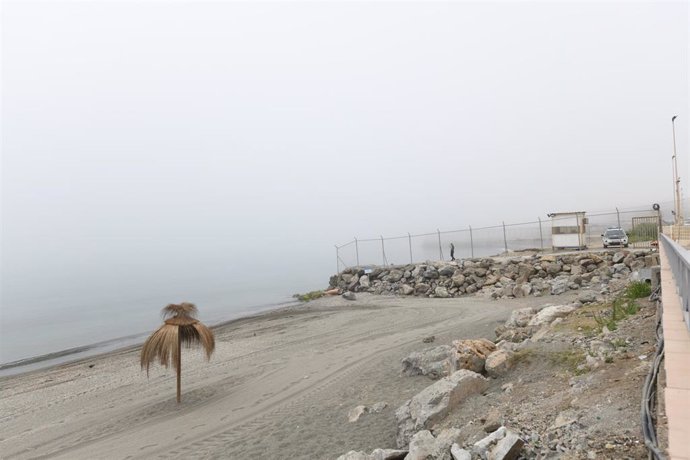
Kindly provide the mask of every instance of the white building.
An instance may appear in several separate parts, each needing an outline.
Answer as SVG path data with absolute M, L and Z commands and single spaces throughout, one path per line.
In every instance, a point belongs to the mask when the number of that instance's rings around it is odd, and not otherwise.
M 553 249 L 586 249 L 586 224 L 588 224 L 588 220 L 585 216 L 585 212 L 562 212 L 560 213 L 551 213 L 547 215 L 552 218 L 552 245 Z

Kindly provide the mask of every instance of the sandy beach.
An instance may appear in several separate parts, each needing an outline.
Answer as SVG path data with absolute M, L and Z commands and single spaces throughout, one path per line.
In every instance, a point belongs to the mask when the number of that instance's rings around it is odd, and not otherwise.
M 139 368 L 139 348 L 131 348 L 53 368 L 1 379 L 2 397 L 0 452 L 3 458 L 125 459 L 144 458 L 334 458 L 352 449 L 365 451 L 395 446 L 395 409 L 430 382 L 426 377 L 401 377 L 400 360 L 410 352 L 427 346 L 421 339 L 434 334 L 438 345 L 456 339 L 481 337 L 494 338 L 493 330 L 516 308 L 566 301 L 565 297 L 492 300 L 475 297 L 445 299 L 389 297 L 360 294 L 354 303 L 336 296 L 235 321 L 216 328 L 217 349 L 209 364 L 198 351 L 185 351 L 182 366 L 183 402 L 176 405 L 174 371 L 155 366 L 148 377 Z M 388 406 L 379 413 L 367 414 L 355 423 L 348 422 L 347 412 L 358 404 L 371 405 L 384 401 Z

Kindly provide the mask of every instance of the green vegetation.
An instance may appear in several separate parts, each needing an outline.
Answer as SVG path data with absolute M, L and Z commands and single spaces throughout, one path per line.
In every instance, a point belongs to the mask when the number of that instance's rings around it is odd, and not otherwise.
M 639 310 L 639 306 L 636 300 L 650 295 L 651 291 L 650 285 L 644 282 L 632 282 L 624 289 L 622 293 L 611 302 L 604 304 L 591 304 L 583 307 L 575 312 L 563 322 L 555 327 L 557 329 L 566 330 L 575 330 L 580 332 L 587 337 L 591 337 L 600 333 L 604 326 L 611 331 L 616 330 L 619 321 L 636 314 Z M 626 346 L 626 344 L 620 344 L 616 347 L 621 347 Z
M 515 364 L 522 363 L 530 363 L 535 355 L 535 351 L 531 349 L 527 348 L 523 348 L 514 352 L 511 357 L 511 362 Z
M 636 225 L 634 229 L 628 231 L 629 243 L 658 240 L 658 228 L 656 224 L 652 223 L 642 223 L 637 225 Z
M 644 297 L 648 297 L 651 293 L 651 285 L 645 282 L 641 281 L 637 281 L 629 284 L 626 288 L 624 292 L 624 296 L 628 299 L 635 299 Z
M 529 364 L 533 362 L 543 362 L 548 361 L 555 365 L 565 368 L 570 373 L 576 375 L 580 375 L 588 371 L 587 367 L 583 365 L 587 362 L 584 351 L 572 349 L 560 351 L 550 351 L 528 348 L 524 348 L 514 352 L 511 357 L 512 364 Z
M 306 302 L 317 299 L 324 296 L 324 291 L 320 290 L 316 291 L 312 291 L 304 294 L 294 294 L 293 297 L 294 298 L 298 299 L 299 301 Z
M 632 282 L 626 288 L 620 296 L 613 300 L 608 310 L 602 311 L 600 315 L 594 314 L 594 318 L 600 330 L 605 326 L 608 330 L 612 331 L 617 329 L 617 323 L 622 320 L 639 312 L 639 307 L 635 301 L 636 299 L 649 296 L 651 292 L 650 286 L 644 282 Z
M 580 350 L 564 350 L 566 351 L 553 352 L 548 355 L 552 363 L 560 365 L 566 368 L 570 372 L 576 375 L 580 375 L 587 372 L 587 368 L 581 367 L 585 362 L 585 353 Z
M 614 347 L 617 348 L 624 348 L 628 346 L 627 341 L 626 343 L 625 339 L 620 338 L 616 338 L 611 342 Z

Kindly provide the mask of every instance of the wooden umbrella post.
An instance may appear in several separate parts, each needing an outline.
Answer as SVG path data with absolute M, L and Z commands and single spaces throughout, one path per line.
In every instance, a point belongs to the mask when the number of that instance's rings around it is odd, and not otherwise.
M 181 401 L 181 334 L 178 328 L 178 333 L 177 356 L 177 361 L 176 365 L 177 371 L 177 403 L 179 404 Z
M 197 310 L 195 305 L 187 302 L 180 304 L 170 304 L 163 309 L 164 324 L 149 337 L 144 344 L 141 351 L 140 362 L 142 370 L 146 369 L 148 375 L 149 368 L 152 362 L 158 361 L 167 369 L 172 365 L 176 370 L 177 404 L 181 403 L 181 356 L 182 342 L 184 341 L 187 347 L 196 344 L 201 345 L 206 353 L 206 358 L 209 359 L 215 348 L 215 339 L 212 331 L 196 319 Z

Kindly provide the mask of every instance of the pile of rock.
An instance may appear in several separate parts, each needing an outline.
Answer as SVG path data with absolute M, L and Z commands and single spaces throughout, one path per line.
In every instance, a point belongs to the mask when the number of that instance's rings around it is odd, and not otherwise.
M 515 271 L 516 277 L 504 282 L 522 286 L 528 284 L 532 287 L 540 282 L 548 283 L 552 294 L 554 285 L 565 282 L 566 289 L 575 289 L 587 284 L 606 282 L 607 288 L 598 290 L 582 290 L 573 303 L 514 310 L 507 321 L 496 329 L 496 343 L 486 339 L 455 340 L 449 345 L 441 345 L 414 352 L 402 360 L 402 374 L 409 376 L 424 375 L 436 381 L 402 404 L 395 412 L 397 427 L 396 439 L 397 449 L 377 449 L 370 453 L 350 451 L 337 460 L 487 460 L 513 460 L 521 456 L 531 458 L 551 452 L 563 453 L 572 450 L 584 452 L 588 447 L 588 440 L 578 421 L 578 414 L 570 409 L 559 413 L 554 423 L 542 434 L 533 430 L 510 431 L 507 427 L 515 424 L 498 413 L 481 418 L 484 431 L 491 434 L 472 444 L 478 437 L 466 437 L 461 429 L 449 427 L 437 432 L 447 416 L 470 397 L 484 393 L 489 387 L 489 377 L 497 378 L 506 375 L 514 364 L 517 351 L 544 338 L 551 326 L 586 304 L 603 301 L 612 294 L 626 286 L 630 274 L 635 270 L 658 263 L 658 255 L 650 256 L 644 251 L 622 251 L 617 253 L 572 255 L 572 259 L 559 259 L 547 262 L 560 267 L 544 270 L 546 278 L 537 273 L 521 271 L 526 264 L 523 260 L 517 263 L 512 258 L 485 269 L 483 277 L 497 276 L 497 272 Z M 427 284 L 425 275 L 431 265 L 415 265 L 413 270 L 420 269 L 416 275 L 394 269 L 366 275 L 351 272 L 349 277 L 335 279 L 336 284 L 348 280 L 347 289 L 375 291 L 382 286 L 399 289 L 403 286 L 413 286 L 412 292 L 417 292 L 417 281 L 423 266 L 422 284 Z M 623 353 L 618 349 L 631 341 L 628 337 L 614 335 L 605 329 L 600 337 L 576 338 L 571 344 L 584 351 L 587 359 L 583 366 L 594 368 L 602 364 L 613 355 Z M 437 283 L 444 283 L 444 276 L 453 282 L 465 276 L 465 260 L 452 270 L 435 267 Z M 359 405 L 349 417 L 355 422 L 368 409 Z M 500 388 L 508 394 L 512 389 L 513 383 L 506 383 Z M 570 385 L 587 384 L 584 380 L 573 378 Z M 489 289 L 499 289 L 502 281 L 489 284 Z M 433 342 L 436 338 L 430 335 L 424 342 Z M 540 257 L 537 266 L 547 258 Z M 573 276 L 586 281 L 576 282 Z
M 369 454 L 358 451 L 351 451 L 339 457 L 338 460 L 392 460 L 396 459 L 415 460 L 440 460 L 461 459 L 466 460 L 491 458 L 498 460 L 515 460 L 525 442 L 516 434 L 509 431 L 502 426 L 485 438 L 472 445 L 469 449 L 461 448 L 462 434 L 459 428 L 447 428 L 434 435 L 430 430 L 445 418 L 447 414 L 469 397 L 484 392 L 488 387 L 488 379 L 478 373 L 465 369 L 461 369 L 437 381 L 423 390 L 405 403 L 395 413 L 398 426 L 396 441 L 399 449 L 377 449 Z
M 627 278 L 629 274 L 642 268 L 658 265 L 658 255 L 648 250 L 624 250 L 587 253 L 465 259 L 451 262 L 433 262 L 383 267 L 351 267 L 330 278 L 330 286 L 344 291 L 423 296 L 444 298 L 475 294 L 494 298 L 554 295 L 588 286 L 600 287 L 618 279 Z
M 506 342 L 501 342 L 497 345 L 486 339 L 454 340 L 451 345 L 444 345 L 425 349 L 411 354 L 402 360 L 402 374 L 410 376 L 423 375 L 436 379 L 448 376 L 460 369 L 464 369 L 479 373 L 483 373 L 491 377 L 497 377 L 505 374 L 512 366 L 511 356 L 514 349 Z
M 517 459 L 525 443 L 519 435 L 501 426 L 495 431 L 479 441 L 466 448 L 461 447 L 462 437 L 461 430 L 454 428 L 443 429 L 436 437 L 430 430 L 422 430 L 414 434 L 405 449 L 376 449 L 370 454 L 359 451 L 351 451 L 341 456 L 336 460 L 461 460 L 512 460 Z
M 486 339 L 477 339 L 473 340 L 454 340 L 451 345 L 443 345 L 426 349 L 418 352 L 414 352 L 402 360 L 404 375 L 412 376 L 417 375 L 425 375 L 433 379 L 447 376 L 460 369 L 466 369 L 476 372 L 483 372 L 486 358 L 497 349 L 494 343 Z
M 470 396 L 485 391 L 489 385 L 488 380 L 478 373 L 463 369 L 437 381 L 423 390 L 397 409 L 395 414 L 398 428 L 396 441 L 399 448 L 406 446 L 416 432 L 429 428 L 443 419 L 453 409 Z

